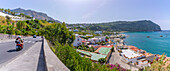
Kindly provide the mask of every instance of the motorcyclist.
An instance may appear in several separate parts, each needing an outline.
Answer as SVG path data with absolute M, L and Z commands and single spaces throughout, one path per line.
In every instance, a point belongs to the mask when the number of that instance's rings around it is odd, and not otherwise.
M 21 36 L 18 36 L 15 42 L 16 42 L 16 45 L 21 47 L 22 49 L 23 47 L 23 39 L 22 41 Z

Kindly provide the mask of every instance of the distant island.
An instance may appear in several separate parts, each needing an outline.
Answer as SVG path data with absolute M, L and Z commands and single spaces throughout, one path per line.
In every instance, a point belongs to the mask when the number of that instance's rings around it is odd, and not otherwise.
M 121 31 L 136 32 L 152 32 L 161 31 L 161 30 L 160 26 L 153 22 L 149 20 L 142 20 L 138 21 L 118 21 L 114 22 L 100 23 L 87 23 L 79 24 L 81 23 L 73 24 L 69 25 L 72 26 L 85 26 L 82 28 L 85 28 L 94 31 Z

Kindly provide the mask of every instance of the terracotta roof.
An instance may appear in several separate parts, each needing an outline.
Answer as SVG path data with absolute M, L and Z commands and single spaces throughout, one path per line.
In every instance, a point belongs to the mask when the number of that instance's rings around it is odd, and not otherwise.
M 81 42 L 85 42 L 87 41 L 83 41 Z
M 138 52 L 136 51 L 141 50 L 134 46 L 128 46 L 128 48 L 130 48 L 132 50 Z
M 96 45 L 98 46 L 93 46 L 93 48 L 100 48 L 101 45 Z

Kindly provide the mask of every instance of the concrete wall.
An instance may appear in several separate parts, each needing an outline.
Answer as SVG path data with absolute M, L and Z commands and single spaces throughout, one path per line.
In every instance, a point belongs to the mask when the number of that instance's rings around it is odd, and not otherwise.
M 15 35 L 3 34 L 0 33 L 0 42 L 2 40 L 15 39 L 20 35 Z M 22 38 L 26 37 L 27 36 L 22 36 Z
M 45 38 L 44 40 L 44 44 L 43 42 L 44 48 L 44 54 L 45 58 L 46 66 L 47 71 L 70 71 L 59 59 L 53 52 L 50 48 Z

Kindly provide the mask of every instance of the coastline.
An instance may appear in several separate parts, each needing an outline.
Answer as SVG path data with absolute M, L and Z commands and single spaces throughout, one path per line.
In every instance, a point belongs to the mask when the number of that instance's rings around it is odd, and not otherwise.
M 161 57 L 163 55 L 151 53 L 146 51 L 147 50 L 140 49 L 137 47 L 133 45 L 130 45 L 124 44 L 128 46 L 133 46 L 140 50 L 142 50 L 146 52 L 146 54 L 153 55 L 158 55 L 156 56 Z M 164 61 L 168 60 L 167 61 L 167 64 L 170 64 L 170 56 L 169 58 L 166 54 Z M 124 39 L 123 40 L 127 39 L 128 36 L 129 38 L 129 35 L 125 34 L 126 32 L 121 33 L 126 35 L 126 38 Z M 159 30 L 159 32 L 160 32 L 160 31 Z M 125 43 L 126 43 L 126 42 L 125 41 Z

